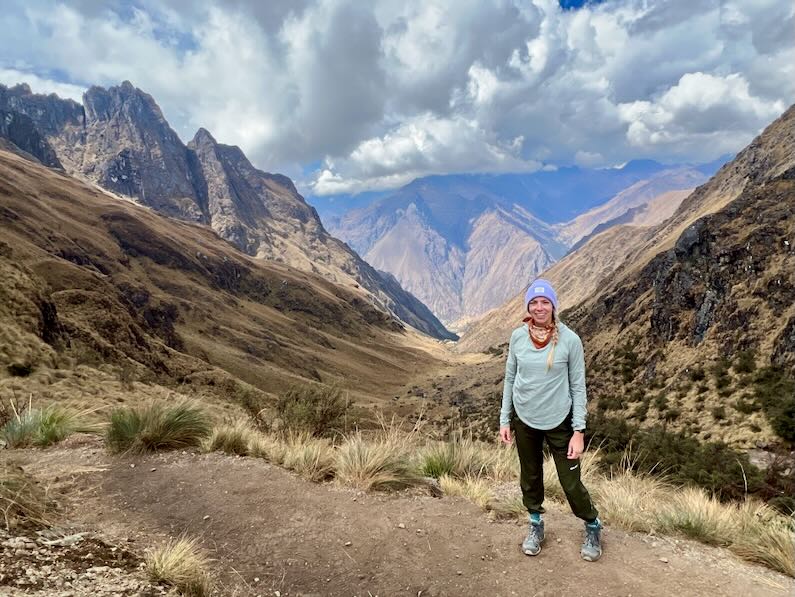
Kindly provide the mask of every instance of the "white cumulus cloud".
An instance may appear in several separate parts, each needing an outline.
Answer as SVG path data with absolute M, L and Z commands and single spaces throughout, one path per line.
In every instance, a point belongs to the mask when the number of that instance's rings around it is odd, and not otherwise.
M 156 98 L 171 124 L 186 142 L 200 126 L 208 128 L 220 142 L 239 145 L 260 168 L 292 174 L 312 193 L 337 193 L 396 186 L 417 176 L 446 172 L 531 170 L 543 165 L 615 165 L 634 158 L 704 161 L 738 150 L 795 100 L 795 5 L 789 0 L 615 0 L 563 11 L 556 0 L 273 0 L 139 0 L 135 2 L 87 0 L 8 0 L 0 26 L 0 83 L 26 82 L 36 91 L 78 99 L 82 90 L 93 84 L 111 86 L 127 79 Z

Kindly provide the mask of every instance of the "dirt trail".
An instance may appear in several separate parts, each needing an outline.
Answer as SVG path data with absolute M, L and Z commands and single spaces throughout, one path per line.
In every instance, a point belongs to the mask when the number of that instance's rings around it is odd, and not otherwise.
M 312 484 L 261 460 L 213 454 L 174 453 L 131 458 L 112 458 L 94 442 L 69 448 L 17 452 L 13 457 L 32 473 L 69 498 L 69 518 L 77 524 L 99 530 L 107 537 L 143 548 L 166 537 L 184 533 L 197 536 L 214 559 L 224 594 L 245 595 L 411 596 L 528 595 L 545 596 L 792 595 L 793 580 L 735 559 L 729 552 L 688 542 L 646 537 L 608 528 L 605 533 L 605 556 L 597 563 L 585 563 L 578 557 L 582 525 L 568 513 L 552 509 L 546 517 L 548 533 L 542 554 L 531 559 L 518 549 L 525 528 L 514 522 L 491 522 L 483 511 L 465 500 L 417 495 L 366 494 L 330 485 Z

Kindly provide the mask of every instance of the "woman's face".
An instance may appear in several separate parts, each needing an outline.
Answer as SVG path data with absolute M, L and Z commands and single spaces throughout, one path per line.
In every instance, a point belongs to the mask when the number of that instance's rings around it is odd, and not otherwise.
M 541 325 L 549 325 L 552 319 L 553 307 L 552 303 L 547 298 L 541 297 L 536 297 L 529 302 L 528 307 L 528 311 L 536 324 Z

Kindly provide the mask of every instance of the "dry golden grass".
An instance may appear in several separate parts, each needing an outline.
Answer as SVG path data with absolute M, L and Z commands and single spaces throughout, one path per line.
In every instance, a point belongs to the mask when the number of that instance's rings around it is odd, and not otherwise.
M 509 495 L 511 496 L 496 499 L 487 504 L 486 508 L 496 519 L 526 518 L 528 514 L 527 510 L 522 501 L 521 495 Z
M 445 495 L 465 497 L 480 507 L 485 509 L 493 501 L 494 497 L 491 488 L 491 484 L 488 480 L 477 477 L 471 477 L 459 478 L 446 475 L 439 477 L 439 484 L 442 491 Z
M 407 487 L 420 483 L 422 479 L 412 462 L 411 455 L 402 441 L 397 441 L 388 433 L 369 442 L 358 432 L 347 437 L 335 451 L 334 468 L 336 479 L 339 483 L 366 490 L 381 489 L 395 489 Z
M 214 428 L 210 436 L 202 445 L 203 450 L 207 452 L 220 451 L 230 454 L 241 455 L 248 455 L 252 453 L 255 446 L 259 446 L 260 435 L 247 419 L 239 419 L 229 423 L 225 423 Z
M 669 498 L 668 503 L 661 508 L 658 517 L 659 522 L 663 531 L 672 534 L 681 534 L 705 543 L 714 545 L 727 546 L 732 543 L 732 538 L 738 531 L 738 518 L 734 507 L 725 505 L 715 498 L 706 494 L 702 489 L 688 487 L 674 492 Z
M 52 507 L 46 491 L 31 476 L 27 474 L 19 467 L 4 461 L 0 466 L 0 514 L 3 518 L 3 522 L 7 530 L 20 524 L 30 523 L 36 526 L 44 526 L 50 524 Z
M 765 504 L 754 500 L 750 500 L 737 508 L 739 532 L 730 546 L 731 551 L 744 559 L 765 565 L 795 578 L 795 520 L 791 517 L 785 518 Z
M 606 523 L 628 531 L 647 532 L 654 530 L 658 524 L 659 507 L 673 490 L 658 478 L 647 475 L 639 475 L 626 470 L 613 475 L 590 482 L 587 486 L 592 492 L 594 500 L 598 505 L 600 516 Z
M 518 480 L 520 471 L 520 465 L 516 449 L 512 446 L 506 446 L 498 445 L 496 448 L 496 453 L 490 476 L 494 481 L 499 482 Z
M 145 559 L 146 569 L 151 579 L 157 582 L 163 582 L 175 588 L 180 594 L 192 597 L 204 597 L 211 594 L 213 585 L 212 579 L 209 572 L 210 560 L 204 555 L 195 539 L 179 538 L 181 539 L 170 539 L 166 544 L 147 553 Z
M 281 459 L 281 465 L 312 481 L 323 481 L 332 477 L 334 473 L 334 456 L 331 443 L 327 440 L 314 437 L 306 432 L 301 433 L 291 433 L 285 437 Z

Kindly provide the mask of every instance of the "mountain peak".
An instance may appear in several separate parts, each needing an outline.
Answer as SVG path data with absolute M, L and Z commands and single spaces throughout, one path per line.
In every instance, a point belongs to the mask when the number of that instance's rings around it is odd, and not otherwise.
M 159 107 L 152 96 L 137 88 L 129 81 L 124 80 L 120 85 L 106 88 L 99 86 L 92 86 L 83 94 L 83 102 L 88 120 L 108 120 L 125 111 L 138 113 L 147 112 L 165 125 L 165 119 Z
M 193 138 L 189 143 L 189 147 L 196 147 L 205 145 L 209 145 L 213 146 L 217 145 L 217 141 L 209 131 L 203 127 L 200 127 L 197 131 Z

